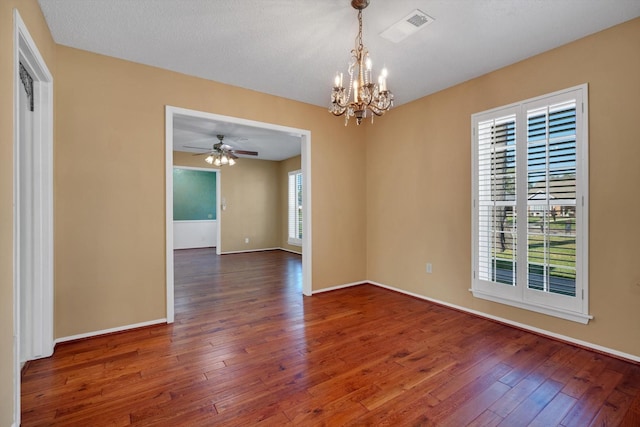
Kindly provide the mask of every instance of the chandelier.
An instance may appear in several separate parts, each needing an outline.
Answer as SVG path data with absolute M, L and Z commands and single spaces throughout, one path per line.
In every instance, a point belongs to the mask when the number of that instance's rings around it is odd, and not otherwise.
M 343 82 L 343 73 L 336 73 L 333 88 L 331 94 L 331 103 L 328 111 L 337 116 L 345 115 L 345 127 L 348 123 L 349 118 L 355 116 L 357 125 L 361 123 L 363 118 L 367 118 L 367 111 L 372 111 L 372 123 L 374 116 L 381 116 L 393 106 L 393 95 L 387 88 L 387 71 L 384 67 L 376 83 L 372 82 L 372 64 L 368 50 L 363 44 L 362 29 L 362 10 L 368 6 L 370 0 L 351 0 L 351 6 L 358 11 L 358 32 L 355 42 L 355 47 L 351 52 L 351 57 L 348 68 L 349 83 L 345 89 Z

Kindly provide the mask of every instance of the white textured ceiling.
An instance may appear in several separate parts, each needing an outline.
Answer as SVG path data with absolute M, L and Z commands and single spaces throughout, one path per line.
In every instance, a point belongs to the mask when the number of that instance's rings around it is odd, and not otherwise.
M 276 130 L 227 122 L 223 120 L 207 119 L 185 115 L 174 115 L 173 132 L 174 151 L 181 151 L 195 153 L 209 152 L 215 144 L 219 142 L 217 135 L 225 136 L 223 142 L 234 149 L 258 152 L 258 156 L 237 155 L 241 158 L 250 158 L 264 160 L 279 161 L 301 154 L 301 140 L 300 136 Z
M 38 0 L 55 41 L 60 44 L 179 72 L 321 106 L 327 106 L 332 82 L 336 71 L 345 71 L 357 30 L 356 11 L 350 6 L 350 0 Z M 396 105 L 400 105 L 636 17 L 640 15 L 640 0 L 373 0 L 363 13 L 365 45 L 370 49 L 375 74 L 385 64 L 389 72 L 388 83 L 395 96 Z M 435 18 L 434 22 L 396 45 L 378 35 L 417 8 Z

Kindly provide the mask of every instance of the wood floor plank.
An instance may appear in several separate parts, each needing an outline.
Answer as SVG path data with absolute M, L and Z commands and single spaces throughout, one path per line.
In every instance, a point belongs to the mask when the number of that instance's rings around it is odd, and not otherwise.
M 465 386 L 457 390 L 448 397 L 437 404 L 429 411 L 429 417 L 438 424 L 448 423 L 450 419 L 455 419 L 457 411 L 467 403 L 483 393 L 487 390 L 495 387 L 495 383 L 511 368 L 503 363 L 500 363 L 489 368 L 481 375 L 468 382 Z M 498 392 L 505 392 L 509 389 L 502 387 L 494 390 L 493 395 Z M 477 414 L 481 413 L 480 409 L 484 410 L 494 402 L 490 402 L 486 408 L 474 408 L 474 410 L 478 410 Z
M 640 426 L 640 365 L 629 363 L 371 285 L 365 285 L 302 297 L 300 256 L 282 250 L 217 256 L 214 249 L 175 251 L 175 324 L 159 325 L 60 344 L 50 358 L 33 361 L 26 366 L 22 378 L 22 426 L 29 426 L 297 426 L 318 425 L 335 426 L 490 426 L 625 425 Z
M 576 401 L 577 400 L 563 393 L 558 393 L 531 422 L 529 426 L 532 427 L 543 427 L 556 426 L 560 424 L 562 420 L 572 408 Z
M 570 378 L 563 389 L 563 393 L 579 399 L 593 384 L 596 379 L 606 368 L 606 362 L 600 354 L 590 354 L 588 359 L 583 364 L 577 365 L 579 370 L 572 378 Z
M 454 427 L 467 425 L 486 411 L 486 409 L 499 400 L 511 389 L 511 387 L 499 381 L 496 381 L 483 391 L 465 400 L 463 404 L 456 408 L 455 412 L 442 423 L 442 426 L 447 426 Z
M 507 391 L 502 398 L 498 400 L 489 407 L 490 410 L 503 418 L 506 417 L 515 409 L 541 385 L 544 379 L 539 376 L 525 378 Z
M 595 427 L 620 425 L 622 422 L 626 413 L 627 413 L 632 402 L 632 397 L 615 389 L 608 397 L 601 409 L 590 424 L 590 426 Z
M 470 427 L 496 427 L 502 422 L 503 418 L 493 412 L 489 410 L 485 410 L 484 412 L 470 423 L 467 425 Z
M 621 426 L 628 427 L 635 427 L 640 426 L 640 395 L 636 395 L 633 400 L 630 406 L 621 423 Z
M 562 388 L 563 384 L 557 382 L 552 380 L 547 380 L 539 387 L 512 412 L 504 419 L 500 426 L 509 427 L 526 426 L 535 419 L 538 415 L 556 395 Z
M 622 374 L 618 372 L 610 370 L 604 370 L 593 382 L 593 383 L 587 390 L 584 395 L 572 408 L 563 420 L 562 424 L 567 427 L 577 427 L 588 426 L 594 417 L 605 403 L 616 386 L 622 379 Z

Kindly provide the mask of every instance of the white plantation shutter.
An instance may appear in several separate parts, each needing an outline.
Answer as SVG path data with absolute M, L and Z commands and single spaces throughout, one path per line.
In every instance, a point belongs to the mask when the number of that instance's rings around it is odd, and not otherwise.
M 572 100 L 568 102 L 527 111 L 527 161 L 528 207 L 527 214 L 529 224 L 534 224 L 537 219 L 538 226 L 529 226 L 527 235 L 528 247 L 528 288 L 571 296 L 576 296 L 576 265 L 575 246 L 576 242 L 575 223 L 576 195 L 576 101 Z
M 475 296 L 585 323 L 588 321 L 587 252 L 587 142 L 586 101 L 587 89 L 585 85 L 472 116 L 473 138 L 473 265 L 472 290 Z
M 478 272 L 481 279 L 515 286 L 516 244 L 516 224 L 514 220 L 516 201 L 516 176 L 515 113 L 504 116 L 479 122 L 477 130 L 478 136 L 478 222 L 479 226 L 478 239 L 478 249 L 479 261 Z
M 302 174 L 300 170 L 289 172 L 288 179 L 288 243 L 294 245 L 302 245 Z

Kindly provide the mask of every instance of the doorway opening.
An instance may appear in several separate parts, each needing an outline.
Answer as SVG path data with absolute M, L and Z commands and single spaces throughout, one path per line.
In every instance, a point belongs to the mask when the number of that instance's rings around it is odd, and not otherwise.
M 300 142 L 301 167 L 303 174 L 303 204 L 305 211 L 303 226 L 302 259 L 302 291 L 304 295 L 310 296 L 312 292 L 312 264 L 312 242 L 311 229 L 312 219 L 311 194 L 312 190 L 311 179 L 311 160 L 310 156 L 311 132 L 307 130 L 294 128 L 268 123 L 254 121 L 240 118 L 220 115 L 170 106 L 166 106 L 165 113 L 165 136 L 166 220 L 166 318 L 168 323 L 172 323 L 175 317 L 174 308 L 174 246 L 173 223 L 173 178 L 174 124 L 175 117 L 186 117 L 212 121 L 274 132 L 280 132 L 284 135 L 295 136 Z M 219 237 L 217 249 L 217 253 L 224 252 L 222 248 L 223 243 Z

